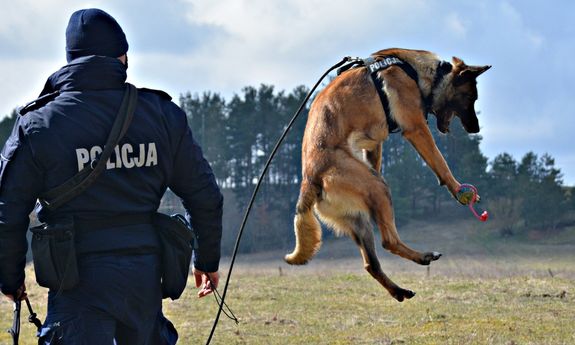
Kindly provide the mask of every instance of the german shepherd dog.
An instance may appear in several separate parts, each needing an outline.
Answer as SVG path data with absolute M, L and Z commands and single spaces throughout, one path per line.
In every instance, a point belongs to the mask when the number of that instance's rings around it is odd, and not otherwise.
M 401 288 L 385 275 L 377 258 L 371 220 L 379 227 L 383 247 L 393 253 L 422 265 L 428 265 L 442 255 L 437 252 L 419 252 L 410 248 L 400 240 L 395 224 L 390 189 L 381 175 L 382 145 L 389 133 L 386 115 L 369 71 L 364 67 L 348 69 L 333 80 L 317 96 L 311 106 L 302 144 L 302 179 L 294 222 L 296 245 L 293 252 L 284 257 L 289 264 L 300 265 L 307 263 L 321 247 L 321 227 L 314 213 L 338 234 L 349 235 L 359 247 L 366 270 L 400 302 L 415 296 L 414 292 Z M 451 63 L 440 61 L 436 55 L 427 51 L 401 49 L 393 48 L 379 51 L 371 55 L 376 61 L 393 56 L 414 68 L 418 75 L 417 82 L 396 64 L 378 72 L 385 83 L 383 91 L 387 94 L 391 118 L 398 124 L 404 138 L 410 142 L 438 178 L 440 185 L 444 185 L 457 200 L 460 183 L 455 179 L 435 143 L 426 120 L 425 111 L 436 115 L 438 129 L 443 133 L 449 132 L 450 121 L 457 115 L 468 133 L 479 133 L 479 123 L 473 106 L 477 98 L 476 78 L 492 66 L 469 66 L 454 56 Z M 438 80 L 439 67 L 448 65 L 448 70 Z M 429 100 L 426 108 L 424 99 Z

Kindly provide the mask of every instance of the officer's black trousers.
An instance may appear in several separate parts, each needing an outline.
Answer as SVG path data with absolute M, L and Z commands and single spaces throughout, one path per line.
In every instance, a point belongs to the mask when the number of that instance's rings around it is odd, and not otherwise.
M 170 334 L 172 338 L 178 338 L 172 325 L 161 314 L 161 296 L 159 256 L 154 254 L 138 255 L 90 254 L 79 258 L 80 283 L 75 288 L 61 292 L 49 291 L 47 318 L 42 333 L 45 345 L 63 344 L 68 345 L 154 345 L 175 343 L 175 339 L 167 342 L 159 333 Z

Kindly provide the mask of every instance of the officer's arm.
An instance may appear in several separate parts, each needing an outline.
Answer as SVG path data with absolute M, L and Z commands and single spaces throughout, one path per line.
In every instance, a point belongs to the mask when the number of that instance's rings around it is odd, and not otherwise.
M 222 218 L 223 198 L 217 185 L 210 165 L 204 158 L 200 147 L 193 138 L 191 130 L 185 122 L 186 129 L 180 140 L 175 158 L 173 173 L 170 179 L 169 186 L 172 191 L 182 199 L 183 206 L 186 210 L 187 217 L 198 236 L 199 248 L 194 254 L 194 267 L 205 272 L 214 272 L 218 271 L 220 255 L 220 247 L 222 228 Z
M 22 134 L 18 123 L 16 123 L 12 134 L 7 141 L 2 151 L 0 173 L 0 286 L 2 293 L 14 295 L 24 282 L 24 270 L 28 245 L 26 238 L 26 233 L 29 223 L 29 215 L 35 204 L 37 195 L 41 189 L 42 177 L 39 169 L 34 163 L 31 150 L 26 139 Z

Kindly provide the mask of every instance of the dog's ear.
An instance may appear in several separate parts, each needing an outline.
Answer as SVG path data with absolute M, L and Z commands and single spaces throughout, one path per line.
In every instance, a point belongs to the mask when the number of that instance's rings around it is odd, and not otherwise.
M 459 77 L 468 78 L 476 78 L 480 75 L 486 71 L 491 68 L 491 65 L 479 66 L 467 66 L 462 59 L 454 56 L 452 59 L 452 63 L 454 67 L 454 71 Z
M 492 67 L 491 65 L 487 65 L 483 66 L 468 66 L 468 70 L 476 76 L 474 77 L 477 77 Z
M 452 64 L 456 67 L 464 67 L 465 65 L 465 64 L 462 59 L 461 59 L 457 57 L 453 56 L 452 59 Z
M 483 66 L 466 66 L 459 71 L 458 76 L 461 80 L 465 80 L 474 79 L 486 71 L 491 68 L 491 65 L 487 65 Z

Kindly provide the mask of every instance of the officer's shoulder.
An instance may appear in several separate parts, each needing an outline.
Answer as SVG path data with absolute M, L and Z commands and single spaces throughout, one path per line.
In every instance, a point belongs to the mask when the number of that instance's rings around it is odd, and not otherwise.
M 161 107 L 163 116 L 166 118 L 174 119 L 175 123 L 177 123 L 177 126 L 181 126 L 181 120 L 186 119 L 186 115 L 180 107 L 172 101 L 172 97 L 164 91 L 146 88 L 139 88 L 139 94 L 145 97 L 151 97 L 156 98 L 152 101 L 156 102 Z
M 55 91 L 57 92 L 54 92 L 43 95 L 36 99 L 28 103 L 19 109 L 18 112 L 20 116 L 23 116 L 32 111 L 40 109 L 56 98 L 59 94 L 59 91 Z
M 139 88 L 138 91 L 142 93 L 154 94 L 155 95 L 159 96 L 162 100 L 171 101 L 172 99 L 172 97 L 167 93 L 161 90 L 146 88 Z

